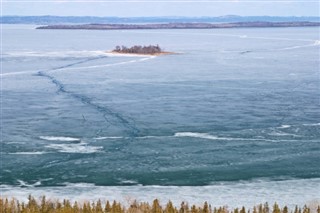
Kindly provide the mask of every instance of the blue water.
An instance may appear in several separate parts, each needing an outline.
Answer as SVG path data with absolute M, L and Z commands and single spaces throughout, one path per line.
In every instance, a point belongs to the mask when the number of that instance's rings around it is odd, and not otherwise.
M 10 188 L 2 189 L 9 195 L 14 187 L 45 187 L 67 187 L 71 184 L 86 184 L 98 186 L 146 186 L 189 186 L 201 187 L 224 183 L 234 184 L 253 181 L 272 182 L 300 181 L 316 185 L 320 183 L 320 139 L 319 28 L 218 29 L 202 30 L 102 31 L 62 30 L 35 30 L 33 26 L 3 25 L 1 62 L 2 110 L 1 164 L 0 184 Z M 141 56 L 116 56 L 106 53 L 117 45 L 158 44 L 165 49 L 179 54 L 155 57 Z M 317 192 L 310 192 L 312 199 Z

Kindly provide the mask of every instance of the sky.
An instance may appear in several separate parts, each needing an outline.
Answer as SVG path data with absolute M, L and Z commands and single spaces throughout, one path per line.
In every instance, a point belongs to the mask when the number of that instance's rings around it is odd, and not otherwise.
M 160 16 L 186 16 L 191 17 L 237 15 L 246 16 L 320 16 L 320 0 L 229 0 L 41 0 L 0 0 L 2 8 L 2 15 L 12 15 L 29 16 L 46 15 L 69 16 L 112 16 L 125 17 Z

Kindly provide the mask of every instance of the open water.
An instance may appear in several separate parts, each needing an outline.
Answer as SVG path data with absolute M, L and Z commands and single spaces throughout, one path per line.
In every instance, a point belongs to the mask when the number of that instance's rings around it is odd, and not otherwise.
M 320 131 L 319 28 L 268 28 L 189 30 L 92 31 L 76 30 L 36 30 L 30 25 L 2 25 L 1 80 L 1 161 L 0 185 L 1 195 L 26 199 L 28 195 L 90 200 L 106 199 L 149 201 L 157 197 L 164 202 L 170 199 L 176 203 L 184 200 L 193 203 L 208 201 L 214 205 L 252 205 L 268 201 L 291 205 L 320 202 Z M 172 51 L 180 54 L 161 56 L 116 56 L 105 52 L 119 45 L 137 45 L 158 44 L 167 51 Z

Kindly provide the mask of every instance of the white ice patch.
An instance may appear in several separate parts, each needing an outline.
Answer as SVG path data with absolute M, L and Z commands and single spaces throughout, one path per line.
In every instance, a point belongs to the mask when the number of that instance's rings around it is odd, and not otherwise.
M 27 70 L 29 71 L 23 71 L 13 72 L 1 73 L 0 75 L 1 77 L 8 76 L 22 75 L 27 74 L 35 74 L 39 71 L 31 70 Z
M 303 124 L 303 126 L 320 126 L 320 123 L 314 123 L 312 124 Z
M 316 40 L 314 43 L 315 47 L 316 46 L 320 45 L 320 40 Z
M 277 132 L 275 131 L 270 133 L 267 135 L 276 136 L 288 136 L 301 137 L 301 136 L 294 134 L 282 132 Z
M 29 184 L 22 180 L 18 180 L 20 179 L 16 180 L 18 181 L 20 185 L 18 186 L 23 187 L 31 187 L 40 186 L 41 185 L 41 181 L 37 181 L 37 182 L 33 184 Z
M 8 144 L 25 144 L 27 142 L 7 142 L 9 143 L 5 143 Z
M 129 139 L 133 138 L 140 139 L 158 138 L 162 138 L 173 137 L 171 136 L 160 136 L 150 135 L 148 136 L 139 136 L 135 137 L 121 136 L 103 136 L 94 138 L 92 139 L 99 140 L 115 139 Z
M 120 183 L 125 184 L 139 185 L 137 184 L 139 183 L 135 180 L 120 180 Z
M 316 46 L 320 45 L 316 42 L 318 41 L 315 42 L 310 44 L 304 45 L 298 45 L 286 47 L 278 49 L 274 49 L 276 50 L 280 50 L 278 51 L 285 50 L 290 50 L 303 48 Z
M 91 146 L 86 143 L 82 143 L 72 144 L 50 144 L 44 147 L 57 150 L 58 152 L 67 153 L 76 153 L 87 154 L 99 152 L 104 148 L 101 146 Z
M 35 152 L 18 152 L 10 153 L 8 154 L 17 155 L 41 155 L 49 153 L 50 152 L 45 152 L 37 151 Z
M 78 67 L 64 68 L 53 70 L 56 71 L 60 70 L 58 71 L 65 70 L 63 71 L 70 70 L 79 70 L 86 69 L 84 70 L 91 69 L 101 68 L 117 66 L 122 65 L 133 63 L 140 62 L 148 60 L 155 58 L 155 56 L 144 56 L 143 58 L 139 59 L 132 60 L 120 62 L 116 63 L 108 64 L 97 65 L 89 66 Z
M 135 138 L 142 139 L 156 138 L 162 138 L 173 137 L 171 136 L 156 136 L 151 135 L 147 136 L 143 136 L 137 137 Z
M 279 127 L 278 128 L 282 129 L 286 128 L 290 128 L 292 126 L 290 125 L 282 125 Z
M 199 138 L 212 140 L 216 140 L 220 139 L 219 137 L 215 136 L 205 133 L 188 132 L 187 132 L 178 132 L 173 135 L 176 137 L 190 137 Z
M 173 137 L 185 137 L 198 138 L 210 140 L 230 141 L 269 141 L 274 142 L 274 141 L 278 142 L 279 140 L 266 139 L 262 138 L 246 138 L 228 137 L 221 137 L 213 135 L 211 135 L 207 133 L 189 132 L 176 132 Z M 286 141 L 288 141 L 287 139 Z
M 108 56 L 108 54 L 104 51 L 98 51 L 100 50 L 94 51 L 90 51 L 86 50 L 76 51 L 64 50 L 66 51 L 47 51 L 43 52 L 31 51 L 18 51 L 8 52 L 4 53 L 5 56 L 12 57 L 44 57 L 48 58 L 52 57 L 57 58 L 64 58 L 69 57 L 76 58 L 93 57 L 104 56 Z
M 76 70 L 83 70 L 101 68 L 110 67 L 128 64 L 133 63 L 141 62 L 146 61 L 152 59 L 153 59 L 157 56 L 151 56 L 141 55 L 135 56 L 137 55 L 131 55 L 128 57 L 142 57 L 142 58 L 134 60 L 126 61 L 115 63 L 106 64 L 89 66 L 75 67 L 62 68 L 53 70 L 49 70 L 52 72 L 57 71 L 61 71 L 61 70 L 65 71 Z M 33 70 L 29 70 L 27 71 L 9 72 L 5 73 L 3 71 L 0 75 L 2 77 L 19 75 L 30 74 L 35 74 L 39 72 L 34 70 Z M 121 54 L 116 56 L 122 57 L 126 57 L 128 56 L 124 54 Z M 111 53 L 103 53 L 107 55 Z
M 78 142 L 82 141 L 78 138 L 69 137 L 59 136 L 40 136 L 39 138 L 44 140 L 51 141 L 60 141 L 73 142 L 78 141 Z

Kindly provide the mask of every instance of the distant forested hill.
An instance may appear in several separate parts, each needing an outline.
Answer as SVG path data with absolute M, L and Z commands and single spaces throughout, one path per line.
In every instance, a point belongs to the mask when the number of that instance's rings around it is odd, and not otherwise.
M 297 17 L 293 16 L 287 17 L 265 16 L 240 16 L 228 15 L 230 16 L 208 17 L 105 17 L 83 16 L 76 17 L 74 16 L 1 16 L 0 23 L 7 24 L 67 24 L 87 24 L 94 23 L 98 24 L 115 23 L 179 23 L 186 22 L 190 23 L 193 22 L 206 23 L 241 22 L 255 22 L 259 21 L 266 22 L 298 22 L 302 21 L 315 22 L 320 22 L 320 17 Z

